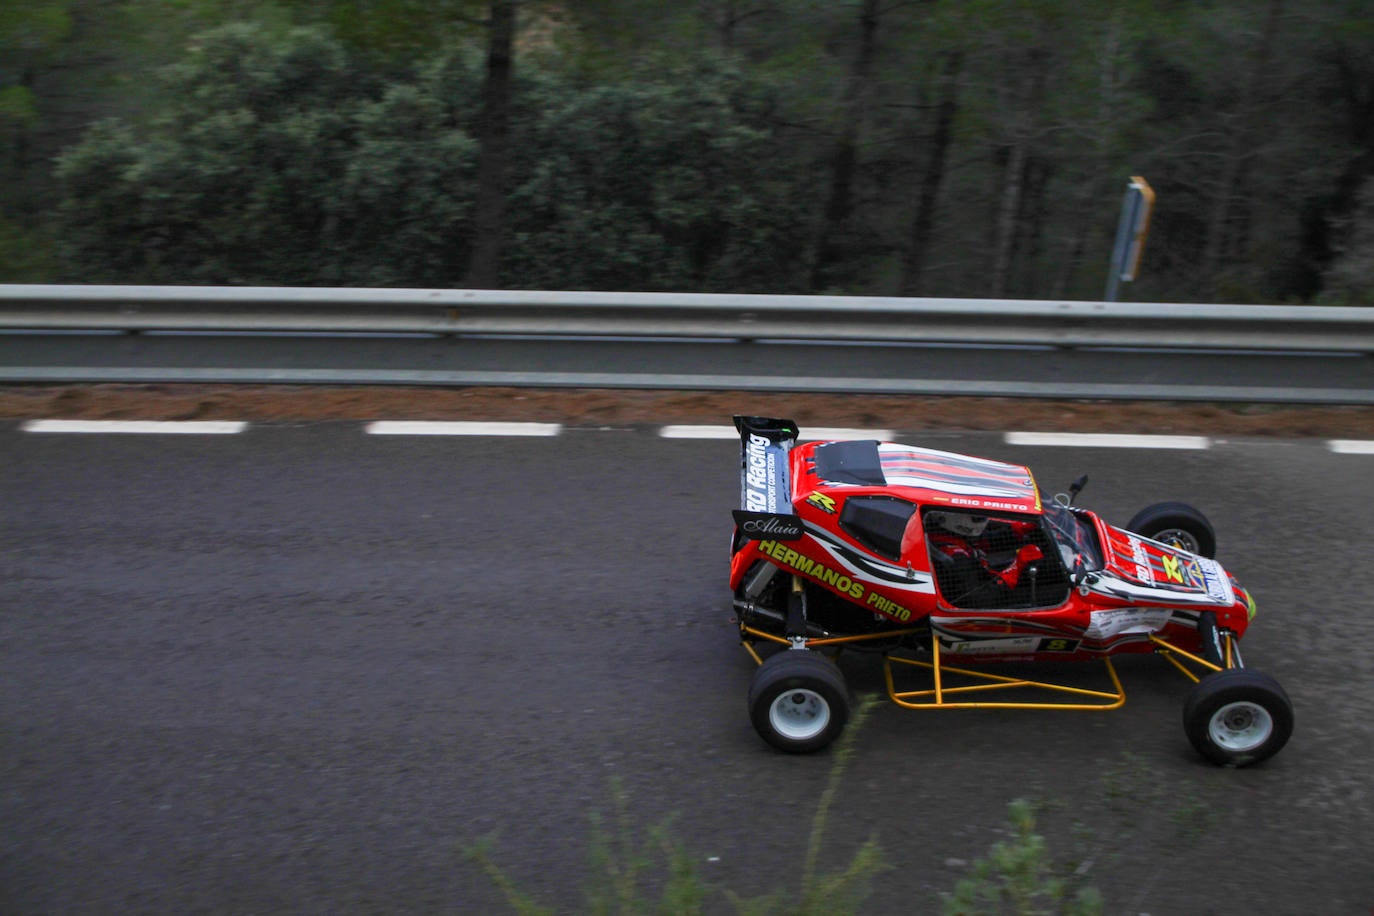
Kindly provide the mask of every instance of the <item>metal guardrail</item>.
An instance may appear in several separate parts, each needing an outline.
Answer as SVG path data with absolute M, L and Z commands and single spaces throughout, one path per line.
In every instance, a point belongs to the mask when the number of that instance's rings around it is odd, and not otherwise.
M 30 285 L 0 285 L 0 330 L 52 331 L 95 330 L 146 331 L 488 334 L 814 340 L 1047 345 L 1061 347 L 1190 348 L 1374 353 L 1374 307 L 1291 306 L 755 295 L 385 289 Z
M 715 390 L 1031 398 L 1374 405 L 1374 308 L 1156 304 L 1053 301 L 459 290 L 0 285 L 0 383 L 191 383 Z

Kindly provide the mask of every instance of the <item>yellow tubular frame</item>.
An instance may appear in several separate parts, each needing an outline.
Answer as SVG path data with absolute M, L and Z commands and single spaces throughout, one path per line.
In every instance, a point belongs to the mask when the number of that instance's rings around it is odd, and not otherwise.
M 1192 653 L 1187 652 L 1152 634 L 1148 637 L 1156 646 L 1157 653 L 1161 655 L 1185 676 L 1196 684 L 1202 678 L 1178 658 L 1180 657 L 1200 668 L 1207 674 L 1235 667 L 1235 656 L 1233 648 L 1234 635 L 1227 630 L 1220 633 L 1223 640 L 1223 665 L 1217 665 Z
M 1113 687 L 1111 691 L 1085 689 L 1068 685 L 1005 676 L 982 671 L 951 667 L 943 664 L 938 638 L 931 636 L 932 662 L 889 656 L 884 660 L 884 673 L 889 699 L 904 708 L 979 709 L 1014 709 L 1092 711 L 1117 709 L 1125 703 L 1125 692 L 1109 657 L 1103 660 Z M 1021 688 L 1089 699 L 1083 702 L 1067 700 L 1048 702 L 1016 701 L 950 701 L 947 696 Z M 896 690 L 893 668 L 894 663 L 927 669 L 933 675 L 933 689 L 901 691 Z M 977 683 L 946 687 L 943 679 L 947 673 L 971 679 Z
M 884 631 L 879 633 L 851 636 L 843 636 L 812 638 L 805 639 L 804 643 L 807 648 L 842 647 L 847 644 L 884 639 L 921 632 L 923 628 L 918 627 L 905 629 Z M 751 639 L 758 639 L 790 647 L 794 643 L 786 638 L 747 626 L 740 626 L 742 644 L 757 663 L 762 664 L 762 659 L 752 645 Z
M 1109 657 L 1102 658 L 1113 689 L 1099 690 L 1006 676 L 983 671 L 948 666 L 943 662 L 938 637 L 931 633 L 932 661 L 926 661 L 888 655 L 884 657 L 884 676 L 889 699 L 901 707 L 915 709 L 1003 709 L 1101 711 L 1120 708 L 1127 700 L 1119 677 Z M 1153 634 L 1148 636 L 1159 654 L 1196 684 L 1201 676 L 1189 668 L 1190 664 L 1202 669 L 1204 675 L 1235 666 L 1234 634 L 1222 630 L 1224 666 L 1218 666 Z M 957 701 L 948 697 L 1017 688 L 1066 695 L 1069 699 L 1044 702 L 1020 701 Z M 847 644 L 919 633 L 925 628 L 915 627 L 869 635 L 808 638 L 801 641 L 806 648 L 842 647 Z M 893 665 L 916 667 L 930 672 L 933 684 L 930 689 L 897 691 Z M 792 647 L 793 640 L 741 625 L 741 643 L 757 664 L 763 661 L 753 644 L 756 639 Z M 972 680 L 974 684 L 946 685 L 945 675 L 953 675 Z

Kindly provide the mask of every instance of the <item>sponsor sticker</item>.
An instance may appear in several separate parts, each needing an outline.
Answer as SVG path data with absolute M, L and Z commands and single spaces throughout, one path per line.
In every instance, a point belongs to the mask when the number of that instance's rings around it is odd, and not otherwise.
M 1199 568 L 1207 594 L 1214 600 L 1223 604 L 1232 604 L 1235 600 L 1234 591 L 1227 575 L 1220 565 L 1214 560 L 1206 558 L 1198 558 L 1195 562 Z
M 834 514 L 836 511 L 836 503 L 833 498 L 823 493 L 815 492 L 808 497 L 806 501 L 810 504 L 829 514 Z
M 770 482 L 775 473 L 773 461 L 769 451 L 769 441 L 764 437 L 751 433 L 746 444 L 745 471 L 745 510 L 752 512 L 771 512 L 776 510 Z
M 782 567 L 810 577 L 874 611 L 903 622 L 909 621 L 912 615 L 910 610 L 880 594 L 867 589 L 864 584 L 844 571 L 832 568 L 789 547 L 778 539 L 760 541 L 758 548 L 760 552 L 776 561 Z
M 947 499 L 953 505 L 965 507 L 1012 511 L 1025 511 L 1025 504 L 1021 503 L 1002 500 L 953 496 Z
M 806 533 L 801 519 L 792 515 L 734 510 L 732 514 L 736 524 L 742 534 L 752 540 L 796 541 Z
M 1154 633 L 1164 628 L 1173 613 L 1167 608 L 1121 608 L 1091 612 L 1089 625 L 1084 634 L 1091 639 L 1106 639 L 1126 634 Z
M 1082 640 L 1073 638 L 1030 635 L 985 636 L 980 638 L 960 639 L 954 638 L 956 631 L 940 633 L 941 649 L 953 653 L 967 655 L 1029 656 L 1034 653 L 1073 653 L 1079 649 Z
M 1169 554 L 1162 555 L 1162 564 L 1165 575 L 1169 581 L 1181 584 L 1185 581 L 1184 576 L 1184 571 L 1180 561 L 1179 557 Z
M 754 433 L 750 433 L 744 447 L 743 507 L 746 511 L 777 513 L 784 508 L 779 504 L 789 499 L 788 494 L 781 492 L 786 478 L 786 450 L 773 446 L 769 439 Z
M 1135 567 L 1135 573 L 1138 580 L 1146 584 L 1153 585 L 1155 581 L 1154 573 L 1150 561 L 1149 556 L 1142 542 L 1137 537 L 1129 537 L 1129 542 Z
M 942 648 L 952 654 L 969 655 L 1000 655 L 1033 653 L 1043 638 L 1030 636 L 1015 637 L 993 638 L 942 643 Z

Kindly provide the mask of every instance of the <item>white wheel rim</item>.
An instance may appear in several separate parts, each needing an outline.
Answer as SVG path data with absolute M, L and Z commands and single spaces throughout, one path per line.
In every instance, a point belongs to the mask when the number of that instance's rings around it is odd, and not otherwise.
M 830 720 L 830 708 L 828 702 L 817 692 L 802 687 L 782 691 L 773 701 L 769 710 L 769 723 L 776 733 L 789 740 L 802 741 L 812 739 L 824 731 Z
M 1273 733 L 1274 725 L 1272 717 L 1266 709 L 1260 705 L 1249 701 L 1238 701 L 1226 705 L 1214 712 L 1209 724 L 1209 737 L 1216 746 L 1232 752 L 1252 751 L 1265 743 Z

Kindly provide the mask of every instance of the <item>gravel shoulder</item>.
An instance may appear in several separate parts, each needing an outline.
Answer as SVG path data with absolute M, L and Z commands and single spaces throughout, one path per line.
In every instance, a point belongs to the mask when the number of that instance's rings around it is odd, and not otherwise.
M 191 385 L 112 385 L 18 386 L 0 388 L 0 419 L 227 419 L 266 422 L 396 419 L 541 421 L 580 426 L 607 426 L 677 423 L 727 424 L 733 414 L 788 416 L 803 425 L 883 427 L 904 430 L 1017 430 L 1300 438 L 1374 438 L 1374 407 L 1082 400 L 1062 401 L 1026 399 L 759 393 L 744 391 L 658 391 L 603 389 L 442 388 Z

